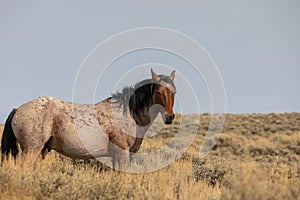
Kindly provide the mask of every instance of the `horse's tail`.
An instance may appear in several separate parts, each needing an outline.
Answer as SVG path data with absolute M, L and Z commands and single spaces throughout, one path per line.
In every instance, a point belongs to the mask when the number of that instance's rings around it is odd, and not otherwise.
M 13 109 L 9 115 L 5 123 L 5 127 L 4 128 L 1 143 L 2 159 L 2 161 L 5 155 L 8 156 L 10 151 L 15 159 L 16 157 L 19 152 L 19 151 L 15 135 L 14 134 L 11 123 L 14 116 L 17 110 L 18 109 Z

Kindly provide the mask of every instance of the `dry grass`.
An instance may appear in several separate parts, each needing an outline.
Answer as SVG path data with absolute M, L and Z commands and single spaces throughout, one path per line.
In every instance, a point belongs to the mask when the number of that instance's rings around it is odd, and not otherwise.
M 189 149 L 171 165 L 161 170 L 149 173 L 140 174 L 120 173 L 101 166 L 95 161 L 85 162 L 76 162 L 52 152 L 45 160 L 38 163 L 34 167 L 23 166 L 11 160 L 0 164 L 0 199 L 127 199 L 300 199 L 300 114 L 296 113 L 289 114 L 249 115 L 227 115 L 224 129 L 213 151 L 203 159 L 198 158 L 199 150 L 209 123 L 210 115 L 206 113 L 200 117 L 200 126 L 198 133 Z M 198 124 L 198 119 L 190 116 L 182 116 L 178 114 L 174 124 L 163 128 L 159 134 L 145 140 L 141 148 L 141 152 L 148 152 L 166 145 L 171 141 L 179 125 L 179 120 L 189 120 L 186 130 Z M 156 124 L 149 134 L 153 134 L 160 126 Z M 139 163 L 141 165 L 150 163 Z
M 4 127 L 4 125 L 0 125 L 0 133 L 4 132 L 3 131 Z M 2 133 L 1 135 L 2 138 Z

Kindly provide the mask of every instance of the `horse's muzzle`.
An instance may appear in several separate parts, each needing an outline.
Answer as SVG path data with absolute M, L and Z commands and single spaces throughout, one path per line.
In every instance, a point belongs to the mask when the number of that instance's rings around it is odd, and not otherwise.
M 171 113 L 173 114 L 165 114 L 165 124 L 172 124 L 173 119 L 174 121 L 175 115 L 176 114 Z

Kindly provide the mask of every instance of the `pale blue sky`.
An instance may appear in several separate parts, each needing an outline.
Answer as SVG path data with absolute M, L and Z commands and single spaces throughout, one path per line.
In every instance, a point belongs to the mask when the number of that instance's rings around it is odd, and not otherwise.
M 162 27 L 177 30 L 188 35 L 193 38 L 205 48 L 218 66 L 225 84 L 227 99 L 227 113 L 250 113 L 287 112 L 300 112 L 300 86 L 298 77 L 300 73 L 300 0 L 257 0 L 241 1 L 235 0 L 219 1 L 215 0 L 199 1 L 124 1 L 84 1 L 68 0 L 64 1 L 52 0 L 44 1 L 32 0 L 22 1 L 0 0 L 0 62 L 1 72 L 0 85 L 1 89 L 0 108 L 0 123 L 3 123 L 12 108 L 16 107 L 38 96 L 45 95 L 53 96 L 64 100 L 71 101 L 74 80 L 79 66 L 90 51 L 98 44 L 110 36 L 129 29 L 140 27 Z M 115 73 L 120 65 L 135 66 L 147 62 L 158 62 L 173 66 L 180 72 L 184 72 L 187 66 L 179 59 L 166 54 L 160 54 L 150 51 L 130 55 L 121 62 L 114 65 Z M 210 112 L 209 97 L 204 82 L 200 79 L 191 83 L 199 98 L 200 112 Z M 108 77 L 106 84 L 102 86 L 101 94 L 96 93 L 96 97 L 100 100 L 108 96 L 116 82 Z M 138 80 L 124 80 L 125 84 L 134 84 Z M 195 112 L 194 108 L 190 107 L 185 112 Z M 148 76 L 141 76 L 142 80 Z M 160 67 L 155 67 L 158 72 Z

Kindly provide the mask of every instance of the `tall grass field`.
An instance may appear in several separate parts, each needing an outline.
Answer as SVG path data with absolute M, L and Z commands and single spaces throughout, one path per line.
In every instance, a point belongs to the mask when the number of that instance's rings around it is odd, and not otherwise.
M 181 121 L 186 120 L 183 128 L 188 136 L 190 129 L 198 127 L 197 133 L 192 143 L 184 153 L 176 158 L 172 164 L 162 169 L 146 173 L 127 173 L 111 170 L 109 160 L 105 165 L 96 160 L 83 161 L 70 159 L 52 151 L 47 156 L 45 160 L 40 159 L 33 166 L 21 165 L 19 158 L 15 161 L 11 158 L 2 162 L 0 166 L 0 199 L 144 199 L 225 199 L 300 199 L 300 113 L 268 114 L 227 114 L 223 130 L 216 144 L 210 153 L 205 158 L 199 158 L 199 152 L 209 126 L 211 114 L 195 115 L 181 115 L 177 112 L 175 122 L 171 125 L 162 125 L 159 118 L 149 132 L 149 137 L 145 139 L 139 152 L 148 152 L 169 145 L 171 140 L 175 137 Z M 137 167 L 141 167 L 153 164 L 140 161 Z M 3 127 L 2 125 L 0 130 L 2 134 Z

